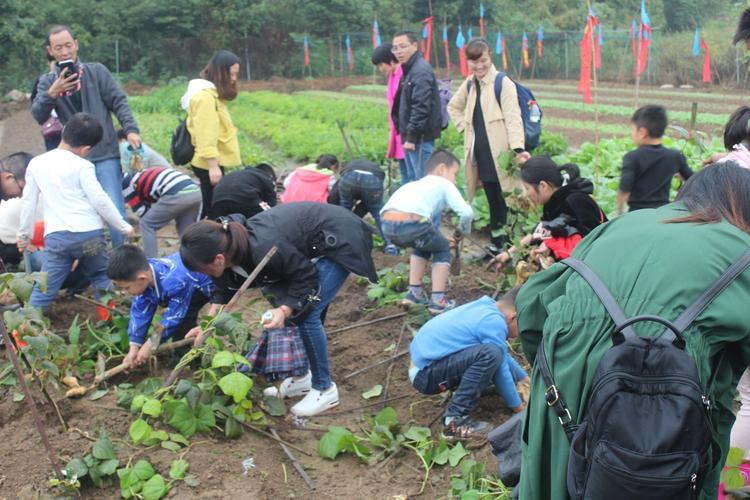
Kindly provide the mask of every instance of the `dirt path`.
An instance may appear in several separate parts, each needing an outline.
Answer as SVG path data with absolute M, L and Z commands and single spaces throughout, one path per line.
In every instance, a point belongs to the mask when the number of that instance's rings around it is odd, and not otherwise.
M 3 105 L 4 109 L 0 111 L 0 157 L 19 151 L 25 151 L 33 155 L 36 155 L 44 152 L 44 143 L 40 131 L 40 127 L 32 117 L 30 111 L 28 102 L 23 102 Z

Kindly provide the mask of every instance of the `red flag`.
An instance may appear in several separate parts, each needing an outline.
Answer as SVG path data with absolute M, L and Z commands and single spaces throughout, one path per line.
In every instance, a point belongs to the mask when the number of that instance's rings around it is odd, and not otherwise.
M 459 57 L 460 69 L 462 76 L 467 77 L 469 76 L 469 72 L 467 62 L 465 50 L 465 48 L 463 47 L 459 49 Z
M 422 24 L 425 24 L 426 40 L 423 45 L 423 53 L 425 60 L 430 61 L 430 56 L 432 33 L 433 21 L 433 17 L 431 16 L 422 20 Z
M 523 33 L 522 41 L 522 45 L 523 67 L 527 69 L 530 65 L 529 61 L 528 38 L 526 32 Z
M 505 38 L 503 38 L 502 41 L 502 58 L 503 68 L 506 73 L 508 69 L 507 57 L 506 52 L 506 45 Z
M 585 104 L 592 104 L 591 91 L 592 67 L 592 58 L 594 47 L 592 35 L 594 28 L 598 23 L 597 19 L 590 13 L 588 17 L 583 36 L 580 42 L 581 52 L 581 65 L 578 89 L 583 96 Z
M 308 67 L 310 64 L 309 48 L 308 43 L 308 38 L 306 35 L 304 38 L 304 67 Z
M 450 72 L 451 68 L 450 54 L 449 47 L 449 43 L 447 39 L 446 38 L 443 42 L 444 46 L 447 70 Z
M 701 39 L 701 47 L 704 51 L 704 61 L 703 66 L 702 79 L 703 83 L 711 83 L 711 62 L 710 49 L 704 39 Z
M 485 36 L 485 28 L 484 19 L 482 18 L 481 17 L 479 21 L 480 31 L 480 36 L 483 37 Z
M 652 31 L 650 26 L 646 24 L 642 24 L 641 27 L 639 39 L 639 49 L 636 68 L 636 76 L 640 76 L 645 70 L 647 66 L 649 50 L 651 39 Z

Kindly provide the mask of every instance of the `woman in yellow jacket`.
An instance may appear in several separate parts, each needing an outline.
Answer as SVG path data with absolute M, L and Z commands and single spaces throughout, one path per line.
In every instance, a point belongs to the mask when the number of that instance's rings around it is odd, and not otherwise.
M 501 252 L 507 240 L 502 231 L 507 221 L 507 210 L 500 181 L 502 174 L 498 159 L 502 154 L 511 150 L 515 153 L 517 162 L 523 162 L 531 156 L 524 149 L 524 129 L 515 85 L 509 77 L 503 77 L 500 104 L 495 94 L 495 83 L 498 72 L 491 61 L 489 44 L 482 38 L 475 38 L 467 45 L 466 53 L 469 70 L 472 74 L 461 86 L 448 105 L 448 111 L 458 131 L 464 134 L 465 165 L 467 192 L 469 200 L 473 198 L 476 188 L 481 184 L 484 188 L 490 211 L 491 244 L 487 250 L 495 255 Z
M 204 218 L 212 203 L 213 188 L 223 176 L 225 167 L 229 167 L 241 165 L 240 152 L 236 129 L 229 114 L 227 103 L 237 97 L 237 79 L 240 65 L 237 56 L 225 49 L 216 53 L 202 71 L 199 78 L 190 81 L 186 92 L 181 99 L 181 105 L 188 113 L 187 128 L 190 133 L 195 152 L 191 162 L 193 172 L 199 178 L 202 197 L 202 207 L 200 217 Z

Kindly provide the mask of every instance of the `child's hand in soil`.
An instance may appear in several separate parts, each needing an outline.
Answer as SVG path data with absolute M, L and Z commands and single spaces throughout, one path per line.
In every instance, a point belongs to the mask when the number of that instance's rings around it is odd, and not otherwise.
M 520 240 L 520 244 L 523 246 L 529 246 L 531 243 L 533 239 L 533 235 L 526 235 Z

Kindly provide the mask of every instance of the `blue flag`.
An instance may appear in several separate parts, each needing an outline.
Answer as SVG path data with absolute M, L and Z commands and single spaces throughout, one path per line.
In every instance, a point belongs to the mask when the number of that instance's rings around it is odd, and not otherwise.
M 497 40 L 495 49 L 495 53 L 497 54 L 501 54 L 502 52 L 502 36 L 501 32 L 497 32 Z
M 650 27 L 651 23 L 650 19 L 646 10 L 645 4 L 645 0 L 641 0 L 641 23 Z
M 427 39 L 428 37 L 428 32 L 427 25 L 426 23 L 423 27 L 422 37 L 423 39 Z
M 465 39 L 462 30 L 462 29 L 459 25 L 459 27 L 456 39 L 456 47 L 459 49 L 463 48 L 465 44 Z
M 601 24 L 598 27 L 598 45 L 601 47 L 603 44 L 603 34 Z
M 448 30 L 446 25 L 444 25 L 442 35 L 442 39 L 443 41 L 447 41 L 448 39 Z
M 480 2 L 480 18 L 484 18 L 484 6 L 482 2 Z
M 472 34 L 472 30 L 471 26 L 470 26 L 467 31 L 468 36 L 468 40 L 471 41 L 473 37 Z
M 700 37 L 699 28 L 696 28 L 695 31 L 694 35 L 693 48 L 693 55 L 697 57 L 700 53 Z
M 543 41 L 544 39 L 544 29 L 542 25 L 540 25 L 538 29 L 537 36 L 538 41 Z

